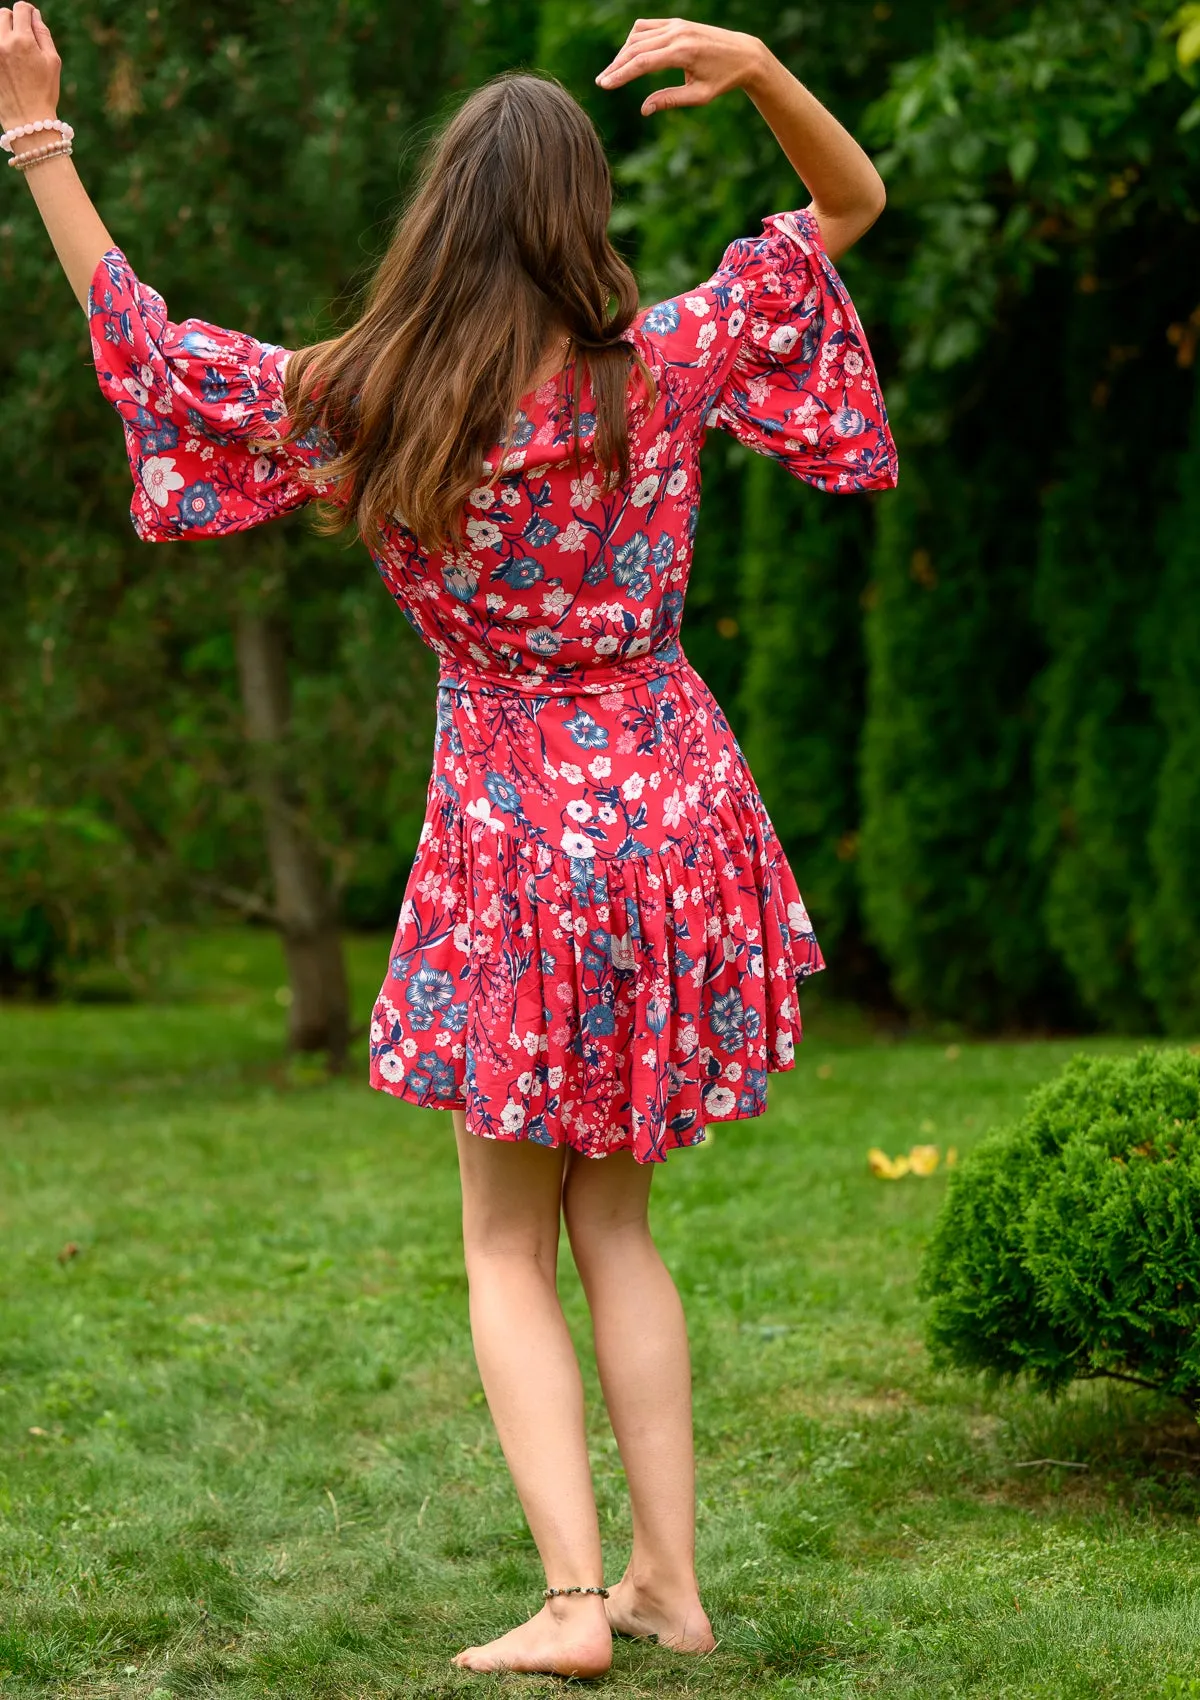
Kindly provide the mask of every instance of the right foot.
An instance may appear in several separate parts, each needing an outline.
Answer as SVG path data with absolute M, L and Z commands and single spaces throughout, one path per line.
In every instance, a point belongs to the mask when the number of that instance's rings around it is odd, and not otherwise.
M 676 1652 L 704 1654 L 713 1652 L 717 1644 L 708 1618 L 694 1590 L 671 1598 L 655 1596 L 624 1578 L 610 1589 L 606 1607 L 609 1623 L 614 1633 L 644 1639 L 651 1639 Z
M 591 1605 L 571 1596 L 570 1600 L 549 1602 L 534 1618 L 486 1645 L 466 1648 L 451 1661 L 461 1668 L 481 1673 L 506 1671 L 551 1674 L 565 1677 L 594 1678 L 605 1674 L 612 1663 L 611 1637 L 605 1618 Z

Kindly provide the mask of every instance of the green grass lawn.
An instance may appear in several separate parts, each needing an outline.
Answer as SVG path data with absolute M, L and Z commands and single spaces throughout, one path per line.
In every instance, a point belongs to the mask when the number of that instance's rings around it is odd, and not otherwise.
M 530 1696 L 559 1686 L 550 1678 L 470 1678 L 447 1664 L 458 1646 L 493 1635 L 540 1605 L 538 1565 L 491 1430 L 470 1353 L 450 1121 L 369 1092 L 360 1076 L 332 1084 L 280 1063 L 279 955 L 269 936 L 227 931 L 181 945 L 174 996 L 159 1007 L 11 1007 L 0 1010 L 0 1239 L 0 1695 Z M 656 1231 L 688 1306 L 696 1367 L 701 1579 L 722 1645 L 702 1663 L 623 1643 L 604 1689 L 615 1696 L 1129 1696 L 1200 1695 L 1200 1437 L 1183 1414 L 1143 1396 L 1088 1387 L 1057 1404 L 930 1373 L 914 1287 L 920 1252 L 943 1194 L 943 1176 L 884 1183 L 868 1176 L 865 1151 L 931 1141 L 965 1150 L 1078 1046 L 881 1039 L 813 1003 L 811 1033 L 794 1074 L 772 1079 L 770 1114 L 673 1156 L 654 1181 Z M 594 1457 L 611 1575 L 622 1565 L 629 1536 L 621 1472 L 589 1366 Z M 356 1002 L 370 1005 L 387 944 L 354 941 Z M 565 1253 L 562 1288 L 583 1346 L 586 1311 Z

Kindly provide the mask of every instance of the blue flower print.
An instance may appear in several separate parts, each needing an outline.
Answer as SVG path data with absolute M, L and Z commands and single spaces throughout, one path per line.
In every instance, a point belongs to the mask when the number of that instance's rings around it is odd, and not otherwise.
M 425 1031 L 433 1025 L 440 1011 L 444 1010 L 453 1002 L 454 982 L 450 972 L 430 967 L 423 958 L 419 967 L 409 978 L 405 990 L 405 998 L 410 1010 L 411 1027 L 415 1031 Z
M 519 818 L 522 814 L 522 801 L 520 792 L 513 784 L 494 771 L 488 771 L 484 777 L 484 787 L 490 801 L 496 807 Z
M 459 602 L 466 603 L 471 600 L 478 586 L 478 574 L 458 566 L 444 565 L 442 571 L 443 583 L 448 593 Z
M 648 596 L 652 587 L 650 576 L 645 570 L 651 554 L 649 539 L 645 533 L 639 531 L 612 552 L 612 575 L 615 583 L 625 588 L 633 599 L 640 601 Z
M 544 626 L 529 629 L 527 636 L 527 642 L 532 653 L 543 658 L 553 657 L 561 647 L 561 640 L 551 628 Z
M 560 528 L 542 515 L 532 515 L 526 525 L 522 534 L 524 540 L 534 549 L 546 547 L 559 533 Z M 542 576 L 539 570 L 538 577 Z
M 606 1004 L 600 1003 L 587 1010 L 583 1018 L 582 1025 L 585 1032 L 591 1037 L 600 1037 L 611 1036 L 615 1030 L 615 1017 L 612 1008 Z
M 523 447 L 530 441 L 534 434 L 535 427 L 523 410 L 518 410 L 515 423 L 510 440 L 510 445 L 514 447 Z
M 532 558 L 515 558 L 505 562 L 494 570 L 493 577 L 515 589 L 527 589 L 545 577 L 542 563 Z
M 158 455 L 166 453 L 175 448 L 179 439 L 179 433 L 177 427 L 167 419 L 153 421 L 141 437 L 141 452 L 146 455 Z
M 443 1010 L 441 1017 L 441 1026 L 446 1030 L 457 1033 L 464 1030 L 468 1017 L 468 1006 L 466 1000 L 460 1000 L 452 1003 Z
M 726 992 L 715 996 L 712 1001 L 710 1020 L 713 1032 L 726 1050 L 736 1049 L 742 1042 L 746 1014 L 740 993 L 735 987 Z
M 221 503 L 215 488 L 207 482 L 198 481 L 183 489 L 179 499 L 179 522 L 187 528 L 202 527 L 210 523 L 220 511 Z
M 205 368 L 201 381 L 200 388 L 201 397 L 205 402 L 212 403 L 223 401 L 231 393 L 232 385 L 228 377 L 215 367 L 210 366 Z
M 572 717 L 563 723 L 574 743 L 580 748 L 585 749 L 603 750 L 607 748 L 609 740 L 608 730 L 600 724 L 580 706 Z
M 866 422 L 864 415 L 856 408 L 849 406 L 842 406 L 833 416 L 834 429 L 841 437 L 855 437 L 866 430 Z
M 421 1052 L 418 1058 L 419 1067 L 408 1071 L 406 1081 L 409 1088 L 423 1096 L 431 1096 L 441 1099 L 454 1098 L 456 1089 L 455 1073 L 452 1063 L 433 1052 Z
M 675 302 L 669 300 L 649 308 L 642 322 L 645 330 L 655 335 L 668 335 L 678 328 L 680 321 L 679 309 Z
M 673 538 L 668 534 L 663 533 L 654 544 L 651 554 L 651 559 L 656 576 L 661 578 L 666 569 L 670 566 L 674 558 L 675 546 Z

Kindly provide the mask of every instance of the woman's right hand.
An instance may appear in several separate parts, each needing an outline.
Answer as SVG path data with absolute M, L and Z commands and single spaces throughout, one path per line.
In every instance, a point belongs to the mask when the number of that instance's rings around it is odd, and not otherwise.
M 40 120 L 57 116 L 61 66 L 50 32 L 36 7 L 24 0 L 17 0 L 16 6 L 0 8 L 0 129 L 6 130 Z M 42 133 L 21 139 L 13 145 L 17 151 L 46 144 L 47 136 Z
M 681 19 L 638 19 L 616 57 L 595 79 L 604 89 L 614 89 L 640 76 L 682 69 L 685 82 L 656 89 L 642 102 L 642 115 L 675 107 L 704 105 L 734 87 L 749 89 L 761 75 L 772 56 L 762 41 L 750 35 Z

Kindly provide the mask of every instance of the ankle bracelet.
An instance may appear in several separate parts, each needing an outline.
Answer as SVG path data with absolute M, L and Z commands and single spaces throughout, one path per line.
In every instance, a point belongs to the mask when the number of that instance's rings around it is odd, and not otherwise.
M 591 1586 L 587 1587 L 576 1586 L 563 1588 L 549 1587 L 543 1591 L 543 1596 L 548 1600 L 555 1597 L 571 1595 L 593 1595 L 607 1598 L 609 1594 L 608 1588 Z

